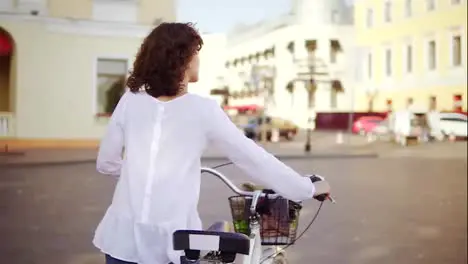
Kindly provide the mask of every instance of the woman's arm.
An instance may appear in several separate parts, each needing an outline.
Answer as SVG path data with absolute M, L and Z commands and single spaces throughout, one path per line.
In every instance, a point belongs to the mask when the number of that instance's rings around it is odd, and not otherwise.
M 314 185 L 308 177 L 303 177 L 245 136 L 242 131 L 235 126 L 222 109 L 218 106 L 216 102 L 210 100 L 208 109 L 210 110 L 205 119 L 207 123 L 208 133 L 208 139 L 232 161 L 246 173 L 261 184 L 271 188 L 284 197 L 291 200 L 304 200 L 312 198 L 315 191 Z
M 122 158 L 124 144 L 124 138 L 123 119 L 126 102 L 126 97 L 128 97 L 128 92 L 122 96 L 111 117 L 108 125 L 107 130 L 100 144 L 96 165 L 97 171 L 103 174 L 119 176 L 121 172 Z

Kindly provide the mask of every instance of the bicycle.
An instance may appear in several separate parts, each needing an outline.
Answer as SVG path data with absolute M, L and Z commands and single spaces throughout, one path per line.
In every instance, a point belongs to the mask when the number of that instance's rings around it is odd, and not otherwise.
M 220 172 L 212 168 L 202 168 L 201 172 L 210 174 L 222 180 L 237 196 L 229 197 L 234 229 L 226 222 L 217 222 L 205 231 L 195 230 L 178 230 L 173 233 L 173 248 L 177 251 L 184 251 L 185 255 L 181 256 L 181 264 L 192 264 L 204 261 L 215 264 L 225 263 L 254 264 L 287 264 L 285 249 L 296 241 L 296 237 L 299 215 L 302 208 L 301 204 L 286 199 L 268 189 L 249 191 L 241 190 L 225 176 Z M 318 214 L 318 210 L 312 221 L 302 234 L 308 229 Z M 201 258 L 201 251 L 210 252 Z M 330 196 L 326 197 L 334 202 Z M 241 257 L 236 260 L 237 255 Z

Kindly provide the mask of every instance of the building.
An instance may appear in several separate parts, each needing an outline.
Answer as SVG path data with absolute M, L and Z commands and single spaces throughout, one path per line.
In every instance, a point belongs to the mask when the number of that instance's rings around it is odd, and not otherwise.
M 444 111 L 467 111 L 467 48 L 466 44 L 467 6 L 467 0 L 360 0 L 355 2 L 355 15 L 356 39 L 359 46 L 359 55 L 361 64 L 358 78 L 359 86 L 356 93 L 356 111 L 386 111 L 390 109 L 397 110 L 402 109 L 409 105 L 420 111 L 426 111 L 432 107 Z
M 174 0 L 103 1 L 95 0 L 84 1 L 68 0 L 12 0 L 0 2 L 0 148 L 8 144 L 10 148 L 27 147 L 54 147 L 95 146 L 103 134 L 110 114 L 124 89 L 124 83 L 141 42 L 154 25 L 164 21 L 175 21 L 176 8 Z M 225 46 L 223 36 L 204 36 L 207 48 L 202 51 L 202 67 L 216 67 L 210 48 L 218 52 L 217 45 Z M 202 87 L 210 86 L 216 78 L 209 75 L 207 70 L 202 69 L 204 83 L 197 84 Z M 208 92 L 194 87 L 195 91 L 204 94 Z
M 220 85 L 218 77 L 224 75 L 224 59 L 226 56 L 226 35 L 223 33 L 214 33 L 210 34 L 202 34 L 204 44 L 199 53 L 200 60 L 199 75 L 199 82 L 189 84 L 189 91 L 192 93 L 196 93 L 202 96 L 209 97 L 216 100 L 221 104 L 222 102 L 222 98 L 218 96 L 212 96 L 211 93 L 212 88 Z
M 226 69 L 224 75 L 220 77 L 220 82 L 213 94 L 220 94 L 229 95 L 229 107 L 241 109 L 264 108 L 268 114 L 283 117 L 294 121 L 301 126 L 307 125 L 310 116 L 315 112 L 350 111 L 352 104 L 353 72 L 345 70 L 355 64 L 350 60 L 354 44 L 352 8 L 346 4 L 346 0 L 294 0 L 292 4 L 292 9 L 290 13 L 272 20 L 249 26 L 240 26 L 227 35 L 227 56 L 225 64 Z

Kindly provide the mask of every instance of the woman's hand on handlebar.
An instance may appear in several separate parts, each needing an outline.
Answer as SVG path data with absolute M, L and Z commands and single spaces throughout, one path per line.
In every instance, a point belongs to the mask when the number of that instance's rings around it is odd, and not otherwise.
M 321 202 L 322 202 L 328 199 L 334 203 L 335 202 L 331 196 L 330 195 L 330 189 L 329 182 L 325 181 L 324 177 L 317 175 L 305 175 L 310 178 L 315 187 L 315 191 L 314 196 L 313 198 Z M 241 188 L 242 190 L 251 192 L 258 191 L 263 191 L 261 192 L 268 195 L 275 194 L 277 193 L 275 191 L 271 189 L 267 189 L 262 186 L 253 184 L 254 183 L 244 183 Z
M 325 179 L 321 176 L 317 175 L 311 175 L 309 177 L 314 185 L 315 187 L 314 199 L 318 200 L 318 201 L 322 202 L 328 199 L 330 199 L 330 186 L 328 182 L 324 180 Z

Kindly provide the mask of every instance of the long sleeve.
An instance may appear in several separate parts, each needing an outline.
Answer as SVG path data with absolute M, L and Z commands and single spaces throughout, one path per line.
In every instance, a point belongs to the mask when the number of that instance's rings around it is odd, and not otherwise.
M 96 167 L 98 172 L 105 174 L 117 176 L 120 175 L 122 163 L 122 154 L 124 146 L 124 138 L 123 119 L 126 99 L 128 91 L 127 93 L 123 95 L 115 109 L 109 121 L 108 127 L 106 132 L 100 144 L 97 160 Z
M 248 175 L 260 183 L 271 188 L 284 197 L 291 200 L 304 200 L 312 198 L 315 191 L 313 183 L 307 178 L 300 175 L 295 171 L 280 161 L 242 133 L 232 122 L 220 107 L 214 101 L 210 101 L 210 105 L 207 109 L 211 110 L 207 115 L 205 119 L 207 123 L 206 126 L 208 130 L 208 139 L 233 162 Z

